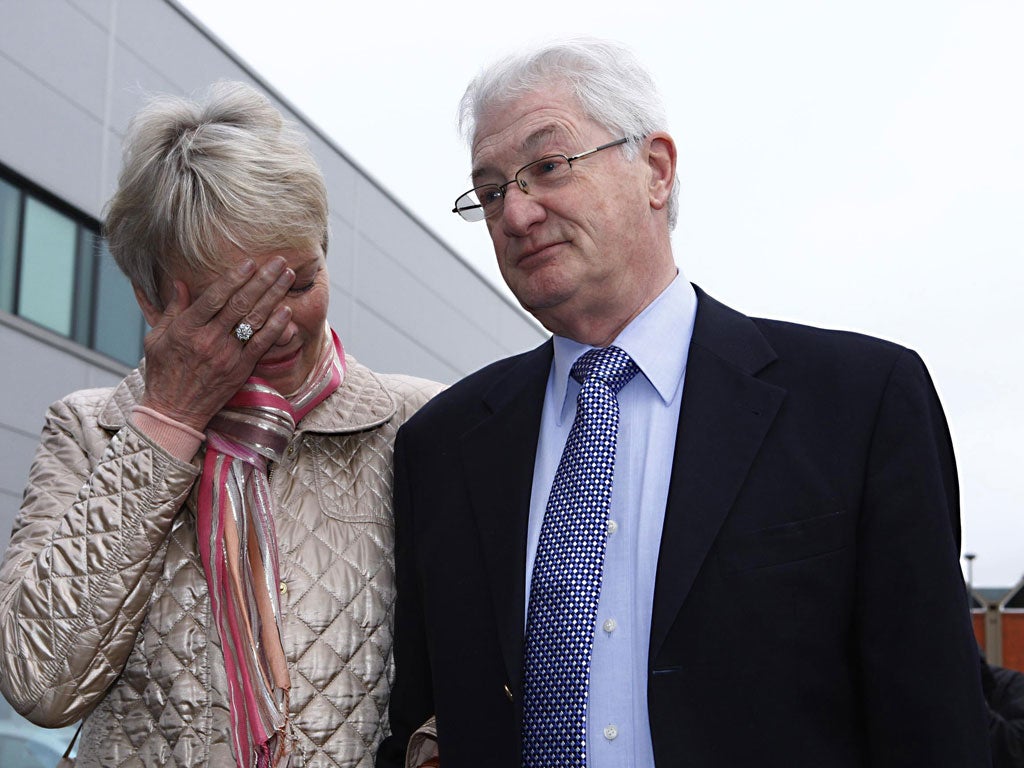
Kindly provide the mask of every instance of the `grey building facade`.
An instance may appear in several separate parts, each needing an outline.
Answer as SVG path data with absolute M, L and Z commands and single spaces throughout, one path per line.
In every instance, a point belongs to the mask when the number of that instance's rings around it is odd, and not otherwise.
M 139 357 L 145 328 L 128 286 L 113 266 L 99 233 L 104 204 L 113 192 L 119 170 L 121 141 L 127 122 L 151 92 L 193 94 L 217 79 L 243 80 L 257 86 L 306 131 L 327 181 L 331 213 L 331 245 L 328 260 L 332 284 L 330 319 L 350 354 L 377 371 L 402 371 L 448 383 L 496 358 L 536 346 L 546 335 L 539 326 L 498 292 L 366 172 L 172 0 L 0 0 L 0 327 L 0 551 L 6 544 L 48 404 L 75 389 L 115 384 Z
M 119 281 L 101 244 L 95 245 L 97 265 L 87 274 L 71 272 L 82 255 L 53 253 L 65 242 L 82 249 L 81 240 L 96 231 L 119 171 L 121 138 L 129 119 L 150 92 L 194 93 L 218 78 L 243 80 L 262 88 L 285 113 L 305 128 L 327 180 L 331 210 L 331 244 L 328 258 L 332 284 L 330 319 L 350 353 L 377 371 L 402 371 L 448 383 L 494 359 L 535 346 L 546 334 L 403 207 L 401 201 L 351 160 L 175 3 L 164 0 L 0 0 L 0 101 L 6 114 L 0 125 L 0 189 L 21 194 L 23 210 L 0 218 L 0 243 L 9 242 L 0 275 L 0 295 L 14 294 L 21 301 L 0 303 L 0 343 L 4 361 L 0 379 L 0 529 L 7 531 L 18 505 L 46 405 L 71 390 L 116 383 L 138 357 L 143 327 L 129 289 Z M 51 235 L 43 230 L 55 219 L 78 224 L 81 232 Z M 106 287 L 101 294 L 82 297 L 82 282 Z M 92 312 L 92 342 L 77 319 Z

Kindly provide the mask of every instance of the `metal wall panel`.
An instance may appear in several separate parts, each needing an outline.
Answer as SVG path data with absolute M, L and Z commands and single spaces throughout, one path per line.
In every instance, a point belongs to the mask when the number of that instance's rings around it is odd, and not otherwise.
M 449 383 L 496 358 L 535 346 L 546 334 L 507 299 L 485 281 L 404 207 L 400 198 L 417 190 L 386 190 L 336 144 L 287 105 L 287 95 L 274 93 L 171 0 L 37 0 L 33 2 L 4 2 L 0 39 L 0 162 L 84 213 L 99 219 L 115 184 L 120 162 L 120 144 L 127 122 L 150 92 L 192 93 L 219 79 L 240 79 L 262 87 L 283 110 L 307 129 L 312 149 L 324 170 L 330 200 L 332 241 L 328 257 L 332 286 L 330 317 L 349 352 L 379 371 L 405 372 Z M 47 405 L 73 389 L 114 384 L 124 372 L 124 367 L 20 319 L 0 314 L 0 356 L 15 363 L 2 366 L 0 381 L 0 549 L 13 520 Z

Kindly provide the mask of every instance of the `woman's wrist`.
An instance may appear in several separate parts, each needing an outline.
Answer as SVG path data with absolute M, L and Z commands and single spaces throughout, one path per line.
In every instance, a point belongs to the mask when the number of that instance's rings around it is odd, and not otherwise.
M 191 427 L 153 409 L 136 404 L 132 410 L 132 421 L 137 429 L 169 454 L 183 461 L 190 461 L 205 439 L 205 435 Z

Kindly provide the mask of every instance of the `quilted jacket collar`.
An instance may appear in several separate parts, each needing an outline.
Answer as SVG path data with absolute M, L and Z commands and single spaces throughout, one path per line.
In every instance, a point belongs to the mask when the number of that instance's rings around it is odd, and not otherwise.
M 395 415 L 397 406 L 389 393 L 374 373 L 350 356 L 346 355 L 346 373 L 341 386 L 303 419 L 298 426 L 297 432 L 332 433 L 347 433 L 363 431 L 387 422 Z M 116 432 L 124 426 L 132 409 L 141 399 L 144 392 L 143 362 L 116 386 L 101 410 L 98 423 L 104 428 Z

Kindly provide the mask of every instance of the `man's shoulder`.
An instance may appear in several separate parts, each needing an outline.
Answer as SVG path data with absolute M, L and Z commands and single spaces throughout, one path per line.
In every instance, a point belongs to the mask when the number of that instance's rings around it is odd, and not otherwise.
M 703 348 L 712 355 L 749 372 L 760 372 L 768 378 L 782 384 L 804 382 L 811 384 L 831 376 L 840 377 L 855 387 L 878 387 L 896 367 L 925 370 L 917 353 L 898 343 L 852 330 L 836 329 L 770 318 L 748 316 L 717 301 L 698 288 L 699 305 L 693 344 Z
M 485 366 L 455 382 L 434 397 L 420 409 L 407 425 L 410 430 L 426 425 L 433 429 L 438 422 L 451 423 L 465 423 L 479 418 L 480 414 L 487 411 L 488 400 L 510 388 L 514 388 L 546 376 L 551 361 L 551 344 L 549 340 L 536 348 L 519 354 L 500 359 Z
M 847 357 L 851 355 L 872 357 L 876 356 L 895 358 L 908 351 L 905 346 L 890 340 L 856 331 L 824 327 L 768 318 L 752 317 L 752 321 L 766 338 L 780 354 L 788 352 L 817 353 L 824 356 L 837 355 Z
M 923 391 L 931 388 L 930 377 L 924 362 L 914 350 L 893 341 L 850 330 L 824 328 L 777 320 L 759 319 L 753 320 L 778 356 L 773 370 L 766 371 L 766 376 L 794 390 L 807 390 L 821 397 L 832 391 L 844 399 L 862 395 L 880 394 L 898 382 L 897 386 Z
M 909 413 L 928 412 L 936 419 L 942 418 L 941 407 L 932 377 L 924 361 L 916 351 L 895 342 L 852 331 L 829 329 L 774 320 L 756 320 L 757 325 L 777 354 L 777 359 L 760 374 L 761 378 L 786 390 L 792 402 L 800 402 L 805 407 L 843 411 L 848 414 L 861 413 L 865 419 L 874 419 L 886 403 L 890 403 L 895 410 L 885 411 L 903 418 Z

